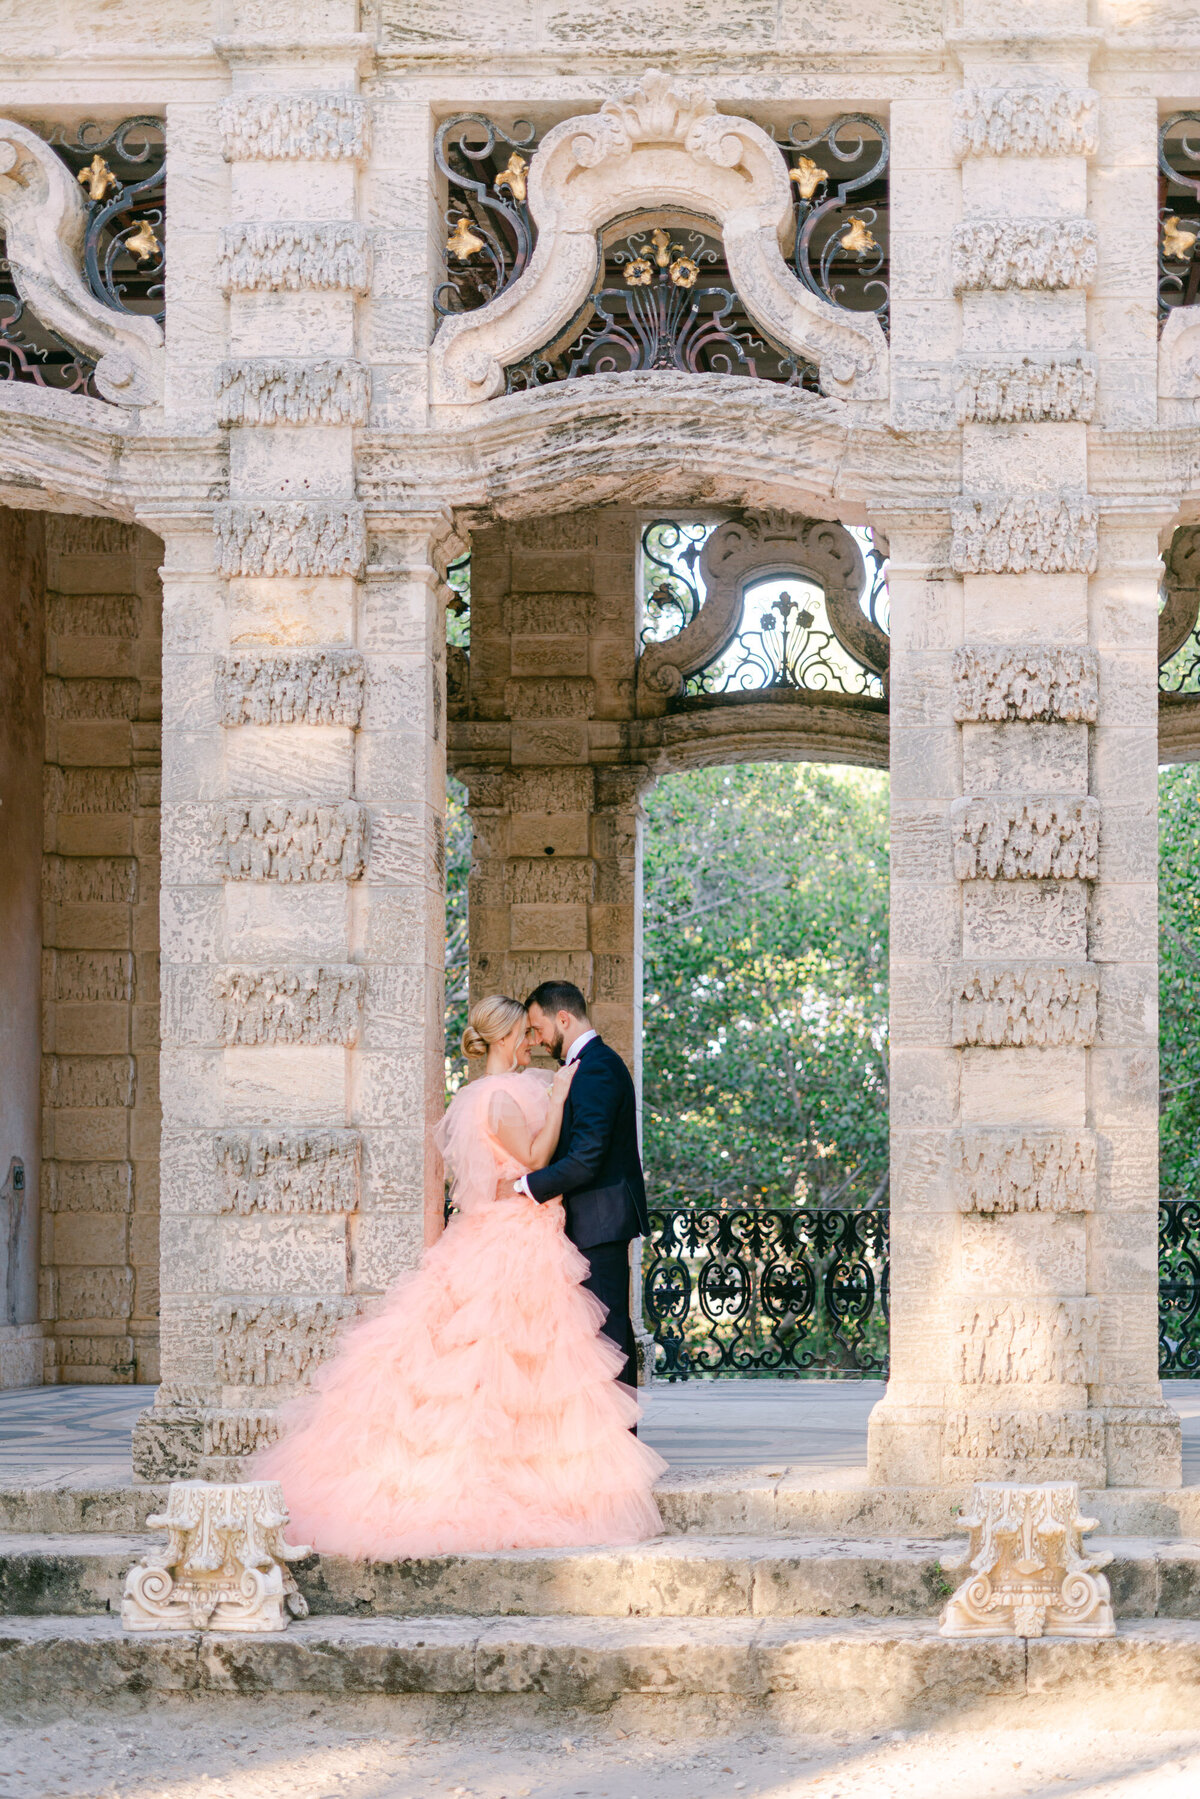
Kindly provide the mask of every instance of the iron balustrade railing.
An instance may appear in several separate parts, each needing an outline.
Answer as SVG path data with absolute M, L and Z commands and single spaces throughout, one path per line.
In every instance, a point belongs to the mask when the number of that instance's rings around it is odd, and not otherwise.
M 1176 1199 L 1161 1200 L 1159 1210 L 1158 1255 L 1159 1285 L 1159 1376 L 1164 1379 L 1200 1378 L 1200 1199 Z
M 669 1381 L 716 1375 L 885 1377 L 887 1370 L 888 1290 L 888 1215 L 886 1211 L 779 1208 L 717 1203 L 709 1207 L 652 1207 L 642 1254 L 642 1317 L 658 1348 L 656 1375 Z

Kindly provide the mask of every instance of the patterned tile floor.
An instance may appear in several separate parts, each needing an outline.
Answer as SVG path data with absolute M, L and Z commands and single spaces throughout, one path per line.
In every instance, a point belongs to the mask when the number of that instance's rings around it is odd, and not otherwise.
M 724 1380 L 655 1386 L 646 1397 L 643 1434 L 675 1467 L 785 1463 L 797 1467 L 852 1467 L 864 1465 L 867 1415 L 884 1390 L 881 1382 L 854 1382 Z M 66 1386 L 0 1391 L 0 1482 L 39 1485 L 84 1478 L 121 1480 L 129 1478 L 129 1434 L 139 1411 L 153 1401 L 153 1387 Z M 1165 1382 L 1164 1393 L 1180 1414 L 1183 1426 L 1185 1483 L 1200 1483 L 1200 1382 Z

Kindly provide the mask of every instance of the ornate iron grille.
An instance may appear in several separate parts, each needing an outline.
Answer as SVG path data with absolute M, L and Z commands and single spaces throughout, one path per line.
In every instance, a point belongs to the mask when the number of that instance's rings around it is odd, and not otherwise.
M 821 591 L 802 579 L 773 578 L 746 588 L 741 628 L 731 643 L 708 666 L 687 677 L 681 700 L 750 693 L 824 692 L 882 700 L 883 682 L 847 652 L 831 631 Z M 643 606 L 645 621 L 639 638 L 643 646 L 674 637 L 697 617 L 705 597 L 699 566 L 704 545 L 715 526 L 708 522 L 659 519 L 646 524 L 642 534 Z M 866 619 L 887 631 L 887 562 L 868 531 L 860 536 L 869 582 L 861 604 Z
M 729 358 L 716 372 L 739 372 L 812 388 L 816 379 L 751 325 L 733 292 L 720 243 L 708 236 L 717 253 L 706 261 L 686 244 L 638 286 L 649 290 L 631 299 L 624 272 L 636 254 L 613 266 L 603 241 L 600 283 L 554 356 L 545 350 L 515 372 L 509 390 L 596 371 L 584 354 L 573 369 L 560 356 L 593 318 L 598 328 L 586 347 L 623 369 L 635 346 L 642 359 L 627 366 L 707 370 L 711 354 Z M 873 311 L 888 327 L 888 132 L 870 115 L 847 114 L 817 131 L 804 119 L 793 123 L 779 146 L 790 169 L 794 212 L 790 262 L 797 277 L 812 293 L 847 311 Z M 438 316 L 477 310 L 511 286 L 527 268 L 538 234 L 528 206 L 528 170 L 540 140 L 534 124 L 523 118 L 506 127 L 479 113 L 447 119 L 435 133 L 435 166 L 447 183 L 445 279 L 433 297 Z M 668 272 L 681 259 L 699 264 L 689 284 Z M 695 290 L 702 273 L 713 289 L 707 300 Z M 681 360 L 665 360 L 669 341 Z M 694 227 L 707 237 L 713 230 L 697 220 Z M 734 340 L 718 344 L 714 334 L 723 332 Z M 675 312 L 686 315 L 678 327 L 670 323 Z M 718 293 L 730 295 L 722 315 Z M 652 352 L 643 347 L 643 334 L 655 343 Z
M 553 344 L 506 371 L 506 388 L 510 393 L 594 373 L 627 373 L 657 370 L 744 375 L 820 392 L 817 367 L 779 347 L 750 318 L 732 284 L 720 235 L 703 221 L 669 222 L 653 217 L 635 222 L 620 221 L 597 235 L 601 275 L 589 298 Z
M 163 319 L 165 264 L 165 136 L 161 119 L 135 116 L 112 128 L 86 121 L 71 137 L 60 127 L 49 138 L 51 146 L 77 177 L 88 201 L 82 274 L 95 298 L 117 311 Z M 96 362 L 29 313 L 15 288 L 7 261 L 0 259 L 0 380 L 27 382 L 65 392 L 84 392 L 99 398 L 91 380 Z
M 1167 1199 L 1159 1203 L 1159 1376 L 1164 1379 L 1200 1378 L 1200 1200 Z
M 702 1375 L 831 1375 L 884 1376 L 887 1369 L 888 1273 L 888 1212 L 773 1208 L 720 1204 L 710 1208 L 652 1208 L 642 1255 L 643 1318 L 658 1347 L 658 1373 L 672 1382 Z
M 1160 129 L 1158 143 L 1159 187 L 1159 257 L 1158 308 L 1160 328 L 1171 308 L 1195 303 L 1200 292 L 1200 264 L 1195 253 L 1200 230 L 1200 112 L 1182 110 L 1166 119 Z

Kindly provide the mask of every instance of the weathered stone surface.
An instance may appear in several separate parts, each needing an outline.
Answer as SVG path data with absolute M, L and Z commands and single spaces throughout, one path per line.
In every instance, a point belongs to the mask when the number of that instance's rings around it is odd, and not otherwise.
M 1010 423 L 1043 421 L 1091 420 L 1096 403 L 1097 359 L 1085 353 L 1070 358 L 1044 354 L 958 358 L 955 365 L 956 406 L 959 423 Z
M 1075 1479 L 1082 1485 L 1101 1485 L 1105 1478 L 1103 1418 L 1093 1411 L 977 1410 L 948 1412 L 942 1432 L 942 1471 L 945 1479 Z
M 955 573 L 965 574 L 1094 572 L 1098 554 L 1097 525 L 1098 511 L 1095 501 L 1082 494 L 1013 496 L 974 496 L 955 501 L 952 507 L 953 536 L 950 556 Z
M 954 1135 L 960 1179 L 956 1187 L 959 1209 L 984 1213 L 1043 1212 L 1079 1213 L 1092 1210 L 1096 1201 L 1097 1145 L 1093 1132 L 1020 1131 L 965 1129 Z
M 214 1364 L 217 1377 L 232 1386 L 269 1386 L 305 1379 L 334 1349 L 340 1331 L 358 1315 L 358 1302 L 353 1299 L 278 1299 L 223 1301 L 214 1310 Z M 236 1453 L 240 1451 L 214 1448 L 214 1453 Z
M 1095 723 L 1097 719 L 1099 659 L 1093 649 L 1034 644 L 1022 646 L 963 645 L 953 653 L 954 716 L 959 722 L 1046 721 Z
M 221 812 L 218 826 L 217 865 L 223 877 L 232 880 L 270 880 L 284 883 L 360 879 L 364 869 L 366 816 L 362 808 L 349 800 L 332 806 L 311 805 L 282 801 L 227 805 Z M 230 711 L 254 710 L 263 705 L 256 682 L 252 689 L 235 687 L 229 699 Z M 310 688 L 304 705 L 321 704 Z M 277 704 L 274 688 L 265 705 Z
M 1083 217 L 1056 220 L 1024 219 L 977 220 L 955 227 L 952 238 L 952 272 L 955 291 L 1010 288 L 1050 290 L 1088 286 L 1094 278 L 1098 262 L 1098 239 L 1095 225 Z
M 43 953 L 43 1000 L 74 1002 L 125 1002 L 133 999 L 135 988 L 135 958 L 130 951 L 90 951 L 48 950 Z
M 1093 965 L 1027 964 L 965 964 L 955 975 L 952 991 L 952 1039 L 957 1046 L 981 1045 L 993 1048 L 1026 1046 L 1053 1047 L 1091 1044 L 1095 1038 L 1100 978 Z
M 351 1130 L 294 1130 L 221 1133 L 215 1141 L 222 1210 L 241 1213 L 350 1212 L 358 1208 L 362 1145 L 359 1132 Z
M 116 1056 L 47 1056 L 43 1058 L 43 1104 L 53 1108 L 125 1108 L 132 1105 L 136 1091 L 137 1065 L 132 1055 Z
M 264 724 L 357 725 L 361 714 L 364 679 L 362 658 L 354 652 L 321 651 L 286 655 L 248 653 L 219 659 L 217 671 L 217 694 L 221 720 L 225 725 Z
M 291 1044 L 354 1043 L 358 1037 L 364 981 L 364 970 L 350 965 L 299 968 L 225 969 L 216 977 L 215 992 L 222 1009 L 222 1038 L 226 1044 Z
M 224 157 L 227 161 L 265 159 L 362 161 L 369 147 L 369 114 L 365 100 L 343 92 L 269 92 L 239 94 L 223 102 L 219 115 Z
M 245 358 L 223 362 L 217 370 L 216 385 L 219 423 L 226 427 L 246 425 L 365 424 L 370 402 L 370 372 L 364 365 L 349 359 L 300 360 L 288 358 Z
M 1100 806 L 1091 796 L 1047 796 L 1012 798 L 967 798 L 954 802 L 951 811 L 955 876 L 961 881 L 982 879 L 1040 879 L 1095 880 L 1099 876 Z
M 214 508 L 213 517 L 221 571 L 225 576 L 275 576 L 358 575 L 365 559 L 365 528 L 361 506 L 318 501 L 270 503 L 223 503 Z
M 1031 1386 L 1047 1383 L 1083 1386 L 1097 1376 L 1099 1303 L 1097 1299 L 1053 1300 L 1024 1298 L 966 1301 L 956 1335 L 954 1377 L 962 1385 Z
M 1093 89 L 1055 85 L 1033 87 L 968 85 L 954 96 L 952 145 L 956 156 L 1013 154 L 1018 155 L 1091 156 L 1096 152 L 1098 125 L 1098 95 Z
M 362 293 L 369 283 L 369 241 L 363 227 L 353 223 L 314 224 L 272 223 L 268 224 L 238 224 L 222 227 L 217 275 L 220 285 L 228 291 L 342 290 Z

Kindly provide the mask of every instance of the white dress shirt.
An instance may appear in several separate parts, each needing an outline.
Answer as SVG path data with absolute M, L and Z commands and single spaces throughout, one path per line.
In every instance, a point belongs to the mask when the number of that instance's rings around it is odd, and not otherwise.
M 563 1065 L 565 1066 L 575 1061 L 585 1046 L 598 1036 L 598 1032 L 594 1029 L 589 1029 L 584 1032 L 573 1042 L 564 1059 Z M 517 1179 L 515 1185 L 516 1191 L 528 1197 L 533 1198 L 527 1183 L 527 1177 L 522 1176 Z

